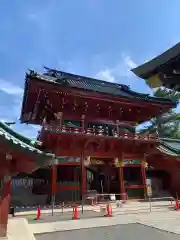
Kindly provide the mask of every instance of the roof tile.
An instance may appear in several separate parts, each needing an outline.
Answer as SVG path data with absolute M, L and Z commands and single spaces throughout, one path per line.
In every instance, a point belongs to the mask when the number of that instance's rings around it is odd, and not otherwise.
M 59 86 L 64 87 L 69 87 L 86 90 L 96 92 L 103 93 L 120 97 L 139 100 L 143 100 L 149 102 L 154 102 L 167 104 L 171 104 L 175 106 L 176 106 L 177 102 L 172 102 L 170 99 L 160 98 L 153 97 L 148 94 L 137 93 L 137 92 L 131 90 L 129 86 L 121 84 L 113 83 L 92 78 L 82 76 L 68 73 L 52 69 L 46 68 L 46 72 L 42 74 L 39 74 L 31 70 L 29 74 L 27 74 L 27 81 L 31 80 L 32 78 L 36 78 L 41 81 L 42 81 Z
M 0 121 L 0 134 L 1 138 L 3 138 L 11 144 L 16 145 L 14 146 L 19 147 L 19 150 L 25 150 L 28 152 L 26 153 L 31 153 L 35 155 L 36 158 L 40 157 L 49 158 L 54 158 L 54 154 L 48 153 L 42 151 L 36 147 L 36 142 L 16 132 L 12 129 L 6 124 L 4 122 Z

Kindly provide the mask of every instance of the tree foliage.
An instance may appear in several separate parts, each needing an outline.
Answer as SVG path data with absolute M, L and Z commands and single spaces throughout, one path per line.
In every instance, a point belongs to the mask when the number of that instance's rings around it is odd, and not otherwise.
M 166 113 L 158 116 L 152 119 L 151 118 L 150 124 L 149 126 L 144 128 L 139 131 L 142 133 L 156 133 L 162 138 L 176 138 L 180 139 L 180 128 L 179 130 L 180 124 L 180 114 L 175 112 L 175 111 L 173 108 Z M 153 95 L 158 98 L 168 98 L 175 102 L 179 102 L 180 98 L 180 93 L 172 90 L 169 90 L 164 88 L 160 88 L 156 90 Z

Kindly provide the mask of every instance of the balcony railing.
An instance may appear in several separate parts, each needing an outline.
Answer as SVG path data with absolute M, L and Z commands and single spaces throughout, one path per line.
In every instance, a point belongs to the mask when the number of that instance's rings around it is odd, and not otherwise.
M 46 125 L 46 126 L 43 127 L 42 131 L 45 131 L 57 133 L 63 133 L 81 135 L 86 135 L 93 136 L 93 135 L 98 137 L 102 136 L 103 137 L 110 137 L 122 139 L 136 140 L 147 141 L 159 141 L 159 137 L 157 135 L 151 134 L 146 134 L 121 132 L 118 133 L 115 127 L 110 135 L 109 131 L 104 130 L 102 127 L 92 128 L 87 128 L 83 130 L 82 129 L 81 127 L 71 127 L 63 125 L 62 127 Z

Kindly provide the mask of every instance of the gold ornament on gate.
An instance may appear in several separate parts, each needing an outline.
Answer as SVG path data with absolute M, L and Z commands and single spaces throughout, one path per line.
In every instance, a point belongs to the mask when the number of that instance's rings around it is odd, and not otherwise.
M 147 168 L 148 166 L 147 162 L 144 160 L 141 161 L 141 165 L 143 168 Z
M 90 156 L 89 156 L 85 158 L 84 164 L 85 166 L 89 166 L 91 164 L 91 160 Z
M 124 164 L 123 160 L 118 159 L 120 158 L 115 158 L 114 161 L 114 163 L 117 168 L 125 166 L 124 165 Z

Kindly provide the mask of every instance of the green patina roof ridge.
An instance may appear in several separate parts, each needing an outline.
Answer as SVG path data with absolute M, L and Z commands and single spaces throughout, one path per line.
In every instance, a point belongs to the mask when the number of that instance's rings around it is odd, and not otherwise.
M 180 141 L 179 139 L 161 138 L 160 141 L 161 141 L 161 145 L 157 147 L 157 149 L 169 155 L 176 156 L 178 156 L 176 157 L 180 156 Z M 177 148 L 177 144 L 178 146 L 179 148 Z M 171 146 L 170 144 L 171 142 Z M 174 143 L 174 147 L 173 145 Z
M 16 138 L 17 138 L 23 142 L 29 145 L 30 146 L 35 146 L 36 142 L 36 141 L 33 140 L 15 131 L 4 122 L 2 121 L 0 121 L 0 129 L 3 129 L 4 130 Z
M 31 140 L 31 139 L 24 136 L 16 132 L 12 129 L 6 124 L 2 121 L 0 121 L 0 137 L 2 137 L 24 150 L 28 150 L 28 151 L 42 156 L 50 158 L 55 156 L 53 155 L 55 154 L 49 153 L 43 152 L 43 151 L 39 149 L 35 146 L 35 142 Z

